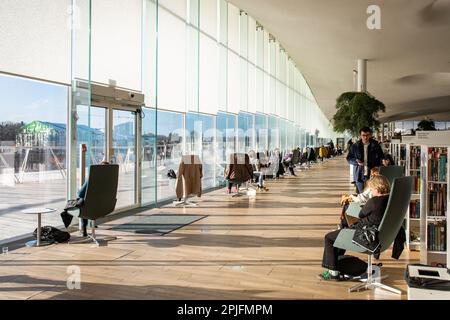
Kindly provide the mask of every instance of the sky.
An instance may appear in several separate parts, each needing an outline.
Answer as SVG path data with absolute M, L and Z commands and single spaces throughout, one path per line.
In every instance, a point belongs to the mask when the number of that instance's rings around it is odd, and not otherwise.
M 0 74 L 0 122 L 10 121 L 17 122 L 22 121 L 26 123 L 36 120 L 40 120 L 59 123 L 65 123 L 67 118 L 68 88 L 65 86 L 57 85 L 21 78 L 3 75 Z

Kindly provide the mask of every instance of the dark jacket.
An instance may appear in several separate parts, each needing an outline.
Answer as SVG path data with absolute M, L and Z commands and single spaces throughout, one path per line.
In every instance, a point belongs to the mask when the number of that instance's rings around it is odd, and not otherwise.
M 369 226 L 374 225 L 379 226 L 383 218 L 387 205 L 389 199 L 389 195 L 383 195 L 379 196 L 370 198 L 360 211 L 359 215 L 360 221 L 359 219 L 358 225 L 365 225 Z
M 364 182 L 364 167 L 358 164 L 357 160 L 364 162 L 364 146 L 361 140 L 360 140 L 352 145 L 348 154 L 347 159 L 348 163 L 354 165 L 353 174 L 354 180 L 358 182 Z M 368 172 L 374 167 L 377 167 L 381 165 L 384 158 L 384 154 L 381 147 L 377 141 L 371 138 L 369 141 L 367 165 L 368 164 Z

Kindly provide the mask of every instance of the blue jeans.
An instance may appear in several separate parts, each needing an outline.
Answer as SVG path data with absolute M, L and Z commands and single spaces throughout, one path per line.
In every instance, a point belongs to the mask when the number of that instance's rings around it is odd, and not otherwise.
M 364 176 L 363 181 L 356 181 L 355 184 L 357 188 L 358 192 L 358 193 L 362 193 L 364 190 L 364 186 L 365 182 L 369 179 L 366 177 L 365 178 Z
M 264 176 L 265 175 L 260 172 L 256 173 L 254 173 L 256 179 L 258 183 L 258 186 L 263 187 Z

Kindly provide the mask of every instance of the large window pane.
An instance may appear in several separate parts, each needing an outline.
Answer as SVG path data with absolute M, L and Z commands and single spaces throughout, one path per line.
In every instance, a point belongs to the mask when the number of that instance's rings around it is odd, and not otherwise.
M 113 109 L 112 145 L 114 154 L 115 163 L 119 164 L 119 175 L 117 201 L 116 208 L 119 209 L 123 207 L 134 205 L 136 202 L 135 194 L 136 158 L 136 113 L 134 112 Z
M 216 159 L 217 167 L 216 171 L 217 183 L 221 185 L 224 183 L 223 173 L 228 157 L 231 153 L 235 152 L 236 148 L 236 115 L 221 112 L 218 113 L 216 118 L 217 144 L 217 148 Z
M 239 113 L 238 118 L 238 131 L 237 135 L 238 139 L 238 152 L 243 153 L 247 153 L 254 148 L 254 136 L 255 138 L 254 129 L 254 115 L 247 113 Z
M 280 147 L 280 138 L 278 122 L 278 118 L 274 116 L 269 116 L 268 124 L 269 132 L 268 139 L 269 151 L 272 151 Z
M 185 22 L 176 17 L 166 10 L 160 7 L 158 14 L 158 71 L 158 108 L 180 111 L 186 111 L 186 27 Z
M 155 187 L 156 183 L 156 158 L 157 154 L 156 147 L 156 110 L 149 108 L 143 108 L 142 131 L 142 181 L 142 201 L 143 205 L 156 203 L 156 191 Z
M 171 169 L 177 172 L 183 151 L 183 114 L 177 113 L 157 110 L 157 148 L 156 152 L 157 178 L 157 200 L 167 199 L 175 196 L 175 180 L 167 178 L 167 172 Z
M 219 77 L 219 59 L 217 42 L 202 34 L 200 34 L 200 58 L 199 101 L 199 106 L 200 112 L 212 114 L 216 115 L 219 105 L 219 83 L 218 85 Z
M 9 238 L 32 232 L 36 227 L 36 216 L 24 214 L 20 211 L 32 207 L 46 207 L 58 209 L 64 207 L 66 196 L 67 173 L 66 168 L 66 126 L 68 91 L 68 87 L 14 77 L 0 75 L 0 132 L 0 241 Z M 59 215 L 50 214 L 41 216 L 43 225 L 53 225 L 58 226 L 62 224 Z
M 142 0 L 95 0 L 90 2 L 92 3 L 92 24 L 91 59 L 92 80 L 98 82 L 107 83 L 111 80 L 116 81 L 116 86 L 127 88 L 141 92 L 141 43 L 142 37 L 141 30 Z
M 266 115 L 259 113 L 258 112 L 255 116 L 255 120 L 256 142 L 256 151 L 259 152 L 263 152 L 267 150 L 267 144 L 268 134 L 267 125 L 268 118 Z
M 218 0 L 200 0 L 200 29 L 207 34 L 217 40 L 218 30 L 217 26 L 218 24 Z
M 215 163 L 216 161 L 215 156 L 216 152 L 215 147 L 215 120 L 213 116 L 209 116 L 196 113 L 188 113 L 186 116 L 186 146 L 187 154 L 192 154 L 199 155 L 203 165 L 203 174 L 202 185 L 203 189 L 211 188 L 215 186 Z

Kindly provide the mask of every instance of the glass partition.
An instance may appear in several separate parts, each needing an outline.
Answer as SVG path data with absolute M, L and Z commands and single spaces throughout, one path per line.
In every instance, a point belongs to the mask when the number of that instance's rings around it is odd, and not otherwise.
M 269 151 L 271 152 L 275 150 L 276 148 L 280 148 L 280 138 L 279 125 L 278 118 L 274 116 L 269 116 L 268 121 L 268 126 L 269 130 L 268 134 L 268 141 Z
M 156 159 L 157 155 L 156 146 L 156 110 L 152 108 L 142 108 L 142 134 L 141 136 L 142 152 L 141 156 L 142 158 L 141 189 L 142 204 L 146 205 L 151 204 L 156 202 Z
M 238 142 L 238 152 L 243 153 L 247 153 L 254 148 L 254 140 L 255 136 L 254 131 L 254 116 L 249 113 L 244 113 L 242 112 L 238 114 L 238 130 L 237 134 Z
M 205 189 L 215 187 L 215 156 L 216 152 L 215 147 L 215 121 L 214 117 L 197 113 L 188 113 L 186 116 L 186 154 L 194 154 L 199 155 L 203 165 L 203 171 L 202 188 Z
M 29 233 L 35 229 L 36 217 L 32 215 L 25 215 L 20 211 L 32 207 L 39 207 L 60 208 L 64 207 L 66 200 L 67 172 L 67 156 L 66 139 L 68 99 L 69 87 L 0 74 L 0 146 L 0 241 L 6 239 Z M 59 215 L 42 215 L 42 225 L 63 225 Z
M 177 172 L 183 151 L 184 146 L 183 145 L 184 132 L 183 127 L 183 114 L 179 113 L 157 110 L 157 134 L 156 157 L 157 192 L 157 201 L 170 198 L 175 196 L 175 180 L 167 178 L 167 172 L 171 169 Z
M 266 151 L 268 147 L 267 142 L 268 144 L 268 126 L 267 128 L 268 122 L 268 118 L 266 115 L 259 113 L 258 112 L 255 116 L 255 120 L 256 148 L 255 146 L 257 152 L 262 152 Z
M 217 184 L 223 185 L 224 181 L 223 176 L 223 172 L 228 158 L 230 154 L 236 152 L 236 115 L 222 112 L 219 112 L 216 118 L 217 147 L 216 160 L 216 172 Z

